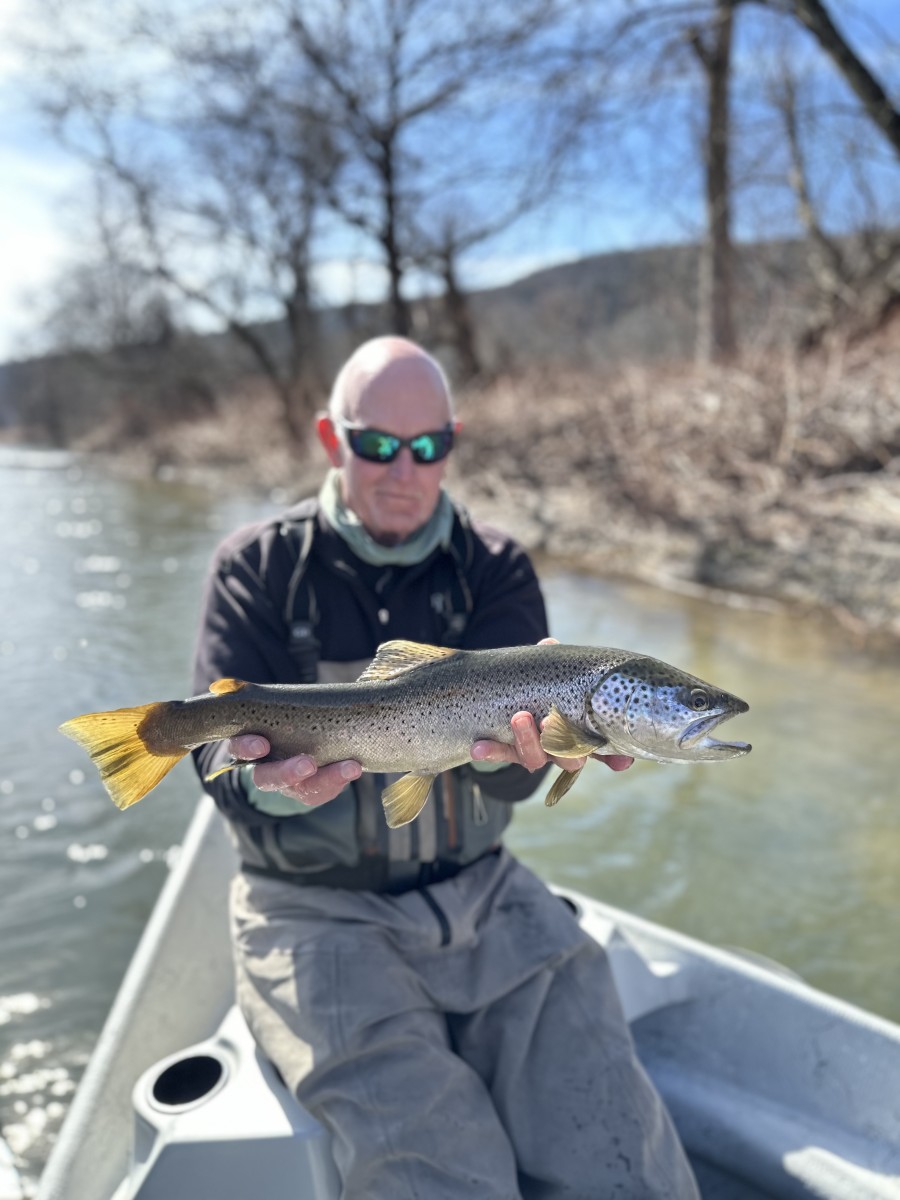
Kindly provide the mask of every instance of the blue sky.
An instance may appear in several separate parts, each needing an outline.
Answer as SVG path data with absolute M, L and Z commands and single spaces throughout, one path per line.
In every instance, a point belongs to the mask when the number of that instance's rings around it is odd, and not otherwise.
M 28 298 L 46 290 L 57 271 L 76 254 L 84 236 L 73 197 L 85 190 L 86 180 L 81 168 L 46 136 L 37 118 L 30 111 L 9 37 L 22 27 L 28 0 L 0 0 L 0 263 L 0 359 L 25 356 L 34 344 L 30 334 L 35 314 Z M 486 286 L 507 281 L 545 264 L 585 254 L 681 240 L 696 235 L 699 228 L 696 180 L 685 178 L 681 190 L 660 205 L 641 182 L 642 166 L 658 160 L 666 150 L 653 135 L 639 129 L 632 132 L 630 146 L 634 178 L 618 173 L 614 185 L 571 200 L 487 247 L 468 263 L 466 282 L 471 286 Z M 882 58 L 883 48 L 872 34 L 870 22 L 878 23 L 890 37 L 900 42 L 900 2 L 896 0 L 836 0 L 832 7 L 844 28 L 852 29 L 869 62 L 877 69 L 890 63 L 895 82 L 898 77 L 898 57 Z M 373 299 L 383 286 L 383 274 L 360 245 L 347 245 L 346 258 L 329 261 L 320 268 L 319 285 L 322 298 L 335 301 L 347 299 L 354 290 L 361 299 Z M 772 211 L 748 201 L 743 209 L 738 235 L 755 236 L 771 224 Z M 747 55 L 759 54 L 759 47 L 747 46 Z

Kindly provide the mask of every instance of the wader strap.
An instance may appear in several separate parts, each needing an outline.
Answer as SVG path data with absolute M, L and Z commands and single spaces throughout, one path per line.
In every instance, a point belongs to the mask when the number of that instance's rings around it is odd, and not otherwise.
M 285 598 L 284 619 L 289 631 L 288 652 L 297 667 L 301 684 L 317 682 L 320 644 L 314 633 L 319 619 L 319 608 L 314 588 L 309 583 L 303 590 L 306 597 L 305 612 L 297 614 L 297 601 L 306 572 L 312 548 L 317 518 L 313 515 L 303 519 L 299 553 L 290 578 Z M 295 526 L 285 522 L 281 527 L 282 535 L 289 538 L 295 533 Z
M 453 568 L 453 575 L 449 589 L 445 592 L 434 592 L 431 597 L 432 607 L 436 614 L 444 620 L 445 627 L 440 643 L 449 647 L 460 647 L 474 606 L 474 602 L 467 576 L 470 570 L 474 554 L 474 546 L 468 514 L 465 509 L 457 508 L 449 550 Z

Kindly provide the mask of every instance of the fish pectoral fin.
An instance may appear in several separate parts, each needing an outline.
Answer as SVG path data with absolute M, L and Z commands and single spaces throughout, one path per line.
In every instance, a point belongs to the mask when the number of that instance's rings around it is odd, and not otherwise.
M 359 677 L 359 681 L 392 679 L 417 667 L 432 663 L 457 655 L 459 651 L 452 648 L 434 646 L 400 639 L 387 642 L 379 646 L 373 661 Z
M 574 771 L 561 770 L 545 798 L 545 805 L 549 807 L 556 805 L 561 798 L 570 790 L 583 769 L 582 767 Z
M 567 718 L 553 705 L 544 723 L 540 737 L 541 748 L 549 755 L 559 757 L 586 757 L 608 744 L 605 738 L 589 734 Z
M 435 778 L 435 775 L 420 775 L 409 773 L 393 783 L 382 792 L 382 799 L 387 823 L 390 828 L 397 828 L 410 822 L 418 816 L 425 804 Z
M 218 768 L 212 772 L 204 776 L 204 782 L 209 782 L 227 773 L 245 765 L 243 760 L 233 759 L 231 761 Z

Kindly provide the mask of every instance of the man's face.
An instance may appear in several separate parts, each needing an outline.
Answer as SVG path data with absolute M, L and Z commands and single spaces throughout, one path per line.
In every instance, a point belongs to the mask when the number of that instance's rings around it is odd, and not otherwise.
M 339 442 L 329 454 L 333 463 L 342 469 L 343 502 L 355 512 L 374 540 L 390 545 L 404 540 L 428 521 L 436 508 L 447 459 L 432 464 L 416 464 L 408 447 L 403 447 L 393 462 L 384 465 L 357 458 L 350 449 L 342 432 L 338 428 Z M 450 420 L 449 403 L 440 378 L 426 358 L 406 357 L 389 363 L 362 384 L 349 399 L 346 419 L 353 424 L 382 431 L 406 438 L 445 427 Z

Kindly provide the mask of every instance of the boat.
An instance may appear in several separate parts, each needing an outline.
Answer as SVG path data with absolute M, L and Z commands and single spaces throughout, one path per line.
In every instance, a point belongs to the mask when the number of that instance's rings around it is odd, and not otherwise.
M 668 1105 L 696 1172 L 703 1200 L 816 1197 L 820 1200 L 900 1200 L 900 1027 L 816 990 L 774 963 L 696 941 L 563 887 L 553 889 L 606 950 L 641 1059 Z M 255 1045 L 234 1000 L 227 923 L 226 890 L 237 861 L 222 818 L 203 796 L 119 992 L 40 1182 L 37 1200 L 244 1200 L 249 1194 L 279 1200 L 336 1200 L 340 1191 L 326 1132 L 294 1098 Z

